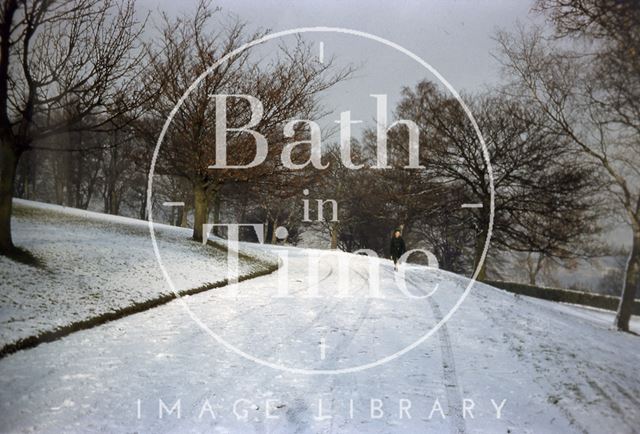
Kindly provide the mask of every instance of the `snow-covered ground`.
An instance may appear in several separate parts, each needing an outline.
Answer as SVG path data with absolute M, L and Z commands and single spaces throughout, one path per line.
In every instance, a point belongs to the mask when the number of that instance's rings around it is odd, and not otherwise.
M 152 299 L 172 292 L 162 275 L 154 253 L 146 221 L 137 220 L 28 201 L 16 200 L 14 217 L 12 222 L 15 243 L 31 252 L 44 263 L 44 269 L 25 265 L 0 256 L 0 347 L 24 338 Z M 222 281 L 227 277 L 226 255 L 222 250 L 190 241 L 191 230 L 164 225 L 156 225 L 158 245 L 167 269 L 173 278 L 177 291 L 201 287 Z M 246 275 L 264 268 L 264 264 L 246 260 L 240 260 L 239 275 Z
M 612 331 L 603 313 L 514 295 L 477 283 L 459 309 L 431 336 L 399 357 L 392 357 L 421 338 L 451 310 L 465 289 L 467 280 L 450 273 L 416 266 L 406 268 L 409 294 L 430 296 L 416 300 L 398 291 L 390 262 L 381 260 L 380 297 L 370 297 L 368 259 L 335 252 L 308 260 L 319 251 L 283 247 L 279 252 L 288 254 L 288 276 L 284 270 L 219 290 L 204 292 L 9 356 L 0 361 L 0 432 L 280 432 L 392 432 L 633 433 L 640 427 L 640 337 Z M 309 268 L 316 269 L 318 278 L 309 278 Z M 288 285 L 287 297 L 282 291 L 285 280 Z M 377 364 L 358 371 L 357 366 Z M 312 376 L 314 370 L 322 370 L 326 373 Z

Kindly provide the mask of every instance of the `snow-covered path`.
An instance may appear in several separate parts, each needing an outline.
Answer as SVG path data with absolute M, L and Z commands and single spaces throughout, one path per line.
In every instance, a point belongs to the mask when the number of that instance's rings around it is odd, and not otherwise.
M 342 370 L 373 363 L 398 352 L 424 335 L 451 309 L 465 289 L 466 280 L 450 273 L 419 267 L 407 268 L 408 291 L 414 295 L 434 293 L 425 299 L 411 299 L 397 289 L 391 264 L 382 260 L 380 278 L 381 297 L 369 297 L 368 259 L 341 253 L 326 253 L 310 262 L 308 256 L 319 252 L 286 248 L 289 256 L 289 297 L 281 297 L 282 282 L 278 273 L 241 283 L 237 287 L 206 292 L 6 357 L 0 363 L 1 431 L 78 432 L 509 432 L 633 432 L 640 424 L 640 337 L 612 332 L 600 319 L 593 320 L 570 307 L 519 297 L 477 283 L 453 317 L 432 336 L 411 351 L 376 367 L 342 374 L 315 375 L 276 369 L 253 362 L 228 349 L 195 323 L 183 302 L 197 319 L 231 346 L 265 362 L 300 370 Z M 317 264 L 319 282 L 308 281 L 309 264 Z M 175 406 L 173 413 L 159 417 L 159 406 Z M 339 277 L 346 271 L 350 280 L 346 287 Z M 496 407 L 501 405 L 500 418 L 496 418 Z

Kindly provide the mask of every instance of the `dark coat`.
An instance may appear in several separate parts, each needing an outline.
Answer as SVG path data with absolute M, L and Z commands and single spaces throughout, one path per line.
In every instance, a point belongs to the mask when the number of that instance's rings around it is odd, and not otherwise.
M 390 245 L 390 254 L 393 259 L 398 259 L 406 252 L 406 248 L 405 243 L 402 237 L 392 237 Z

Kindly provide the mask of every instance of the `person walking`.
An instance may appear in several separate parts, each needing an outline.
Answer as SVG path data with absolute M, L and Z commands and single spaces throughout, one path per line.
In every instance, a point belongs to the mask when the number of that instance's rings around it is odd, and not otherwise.
M 394 267 L 395 271 L 398 271 L 398 262 L 401 256 L 406 252 L 406 248 L 405 243 L 401 235 L 401 231 L 398 229 L 396 229 L 393 234 L 390 244 L 390 252 L 391 258 L 394 263 Z

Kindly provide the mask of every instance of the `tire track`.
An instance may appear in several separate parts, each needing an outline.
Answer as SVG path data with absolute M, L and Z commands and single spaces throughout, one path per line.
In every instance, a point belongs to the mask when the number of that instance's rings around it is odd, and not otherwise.
M 296 424 L 303 420 L 302 413 L 310 417 L 310 407 L 305 401 L 298 397 L 293 396 L 287 397 L 283 396 L 282 398 L 287 408 L 285 412 L 285 417 L 292 423 Z M 365 308 L 361 312 L 356 320 L 350 323 L 355 325 L 350 334 L 337 343 L 333 352 L 335 354 L 339 354 L 351 345 L 357 333 L 361 328 L 370 310 L 371 304 L 371 298 L 367 297 Z M 325 315 L 335 311 L 343 300 L 338 299 L 335 303 L 323 307 L 308 324 L 297 328 L 287 335 L 286 340 L 303 334 L 313 327 Z M 337 387 L 338 376 L 335 375 L 330 378 L 325 376 L 317 376 L 315 380 L 317 384 L 316 390 L 320 390 L 329 382 L 327 393 L 331 396 L 328 411 L 333 412 L 335 405 L 335 396 L 334 392 Z M 349 269 L 363 281 L 355 288 L 355 291 L 368 287 L 369 279 L 356 269 L 353 268 Z M 329 263 L 330 270 L 324 281 L 335 272 L 335 263 Z M 348 376 L 352 389 L 357 389 L 357 385 L 354 382 L 356 377 Z M 326 364 L 336 359 L 328 358 L 318 369 L 327 369 Z M 330 418 L 328 432 L 334 432 L 333 418 Z M 271 348 L 274 354 L 282 350 L 277 345 Z M 262 387 L 266 386 L 270 380 L 266 380 L 259 385 Z M 340 380 L 344 382 L 344 377 L 341 376 Z
M 242 317 L 246 316 L 246 314 L 256 311 L 256 310 L 265 308 L 268 304 L 261 304 L 259 305 L 255 305 L 244 310 L 236 315 L 230 317 L 227 321 L 228 324 Z M 311 286 L 302 286 L 302 287 L 291 292 L 288 296 L 291 297 L 299 294 L 308 289 Z M 316 284 L 323 282 L 331 277 L 334 271 L 331 267 L 327 274 L 317 281 Z
M 458 434 L 466 432 L 466 423 L 462 413 L 462 397 L 458 381 L 450 338 L 446 324 L 443 324 L 438 331 L 438 337 L 439 337 L 443 368 L 443 380 L 447 398 L 448 414 L 452 421 L 451 432 Z M 430 307 L 437 322 L 441 321 L 443 317 L 438 304 L 431 296 L 428 300 Z
M 341 304 L 343 300 L 337 299 L 333 304 L 323 306 L 319 312 L 314 315 L 313 319 L 303 326 L 297 328 L 288 334 L 282 340 L 285 341 L 292 339 L 294 337 L 299 336 L 305 333 L 319 322 L 321 318 L 335 311 Z M 365 310 L 360 316 L 357 322 L 357 327 L 349 341 L 350 343 L 352 341 L 355 334 L 360 328 L 370 308 L 370 298 L 367 298 L 367 302 Z M 364 281 L 355 289 L 358 290 L 368 284 L 368 279 L 362 276 L 362 274 L 353 269 L 350 269 Z M 328 277 L 334 274 L 334 263 L 329 263 L 330 271 L 323 281 L 328 279 Z M 275 354 L 282 350 L 276 345 L 272 349 L 272 353 Z
M 466 432 L 466 422 L 463 416 L 462 401 L 462 395 L 460 389 L 450 337 L 446 323 L 439 328 L 437 333 L 439 339 L 442 361 L 443 372 L 442 377 L 447 399 L 447 412 L 451 422 L 450 429 L 452 433 L 461 434 Z M 436 322 L 437 323 L 443 319 L 443 315 L 437 302 L 433 297 L 439 288 L 438 284 L 434 289 L 429 291 L 426 298 Z M 411 278 L 404 277 L 409 282 L 414 289 L 421 293 L 428 293 L 421 287 L 424 283 Z

